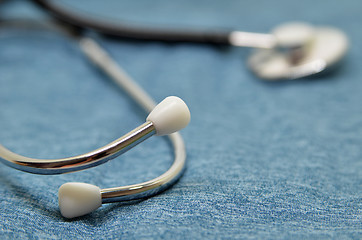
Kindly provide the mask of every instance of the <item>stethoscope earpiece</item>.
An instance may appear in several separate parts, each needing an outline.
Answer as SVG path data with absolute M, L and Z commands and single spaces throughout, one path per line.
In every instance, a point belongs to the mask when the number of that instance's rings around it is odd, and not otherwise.
M 117 157 L 153 135 L 163 136 L 167 135 L 174 153 L 174 160 L 170 168 L 160 176 L 145 182 L 126 186 L 101 189 L 97 186 L 85 183 L 76 183 L 72 182 L 64 184 L 59 188 L 59 206 L 62 215 L 67 218 L 72 218 L 81 216 L 91 212 L 98 208 L 104 203 L 108 203 L 140 199 L 150 197 L 163 191 L 177 181 L 182 174 L 186 159 L 186 152 L 184 142 L 178 131 L 187 126 L 190 120 L 190 112 L 188 106 L 181 98 L 174 96 L 167 97 L 157 105 L 152 99 L 109 55 L 98 43 L 89 37 L 81 36 L 74 36 L 82 51 L 95 66 L 99 68 L 127 93 L 147 112 L 151 112 L 147 117 L 146 122 L 119 138 L 104 146 L 84 154 L 58 159 L 39 159 L 26 157 L 15 153 L 0 144 L 0 161 L 13 168 L 26 172 L 44 175 L 50 175 L 68 173 L 83 170 L 97 166 Z M 57 25 L 31 22 L 9 21 L 2 21 L 3 26 L 19 27 L 54 30 L 67 33 L 64 29 Z
M 91 184 L 75 182 L 70 182 L 64 184 L 59 188 L 58 199 L 60 211 L 63 217 L 68 218 L 73 218 L 85 215 L 90 213 L 99 208 L 102 204 L 101 189 L 97 186 Z
M 97 186 L 91 184 L 76 182 L 70 182 L 62 185 L 59 189 L 58 198 L 60 211 L 63 216 L 67 218 L 72 218 L 81 216 L 89 213 L 99 208 L 102 204 L 102 194 L 102 190 Z M 157 136 L 161 136 L 171 134 L 178 131 L 187 126 L 190 120 L 190 113 L 188 108 L 184 101 L 179 98 L 174 96 L 171 96 L 166 98 L 154 108 L 154 109 L 148 116 L 146 120 L 152 122 L 155 127 Z M 118 194 L 113 194 L 113 197 L 106 199 L 109 201 L 113 200 L 111 198 L 116 198 L 122 196 L 122 191 Z M 134 189 L 138 189 L 143 186 L 133 186 Z M 115 193 L 115 188 L 111 190 Z M 180 174 L 176 171 L 176 175 Z M 108 190 L 104 190 L 105 194 Z M 162 185 L 168 182 L 160 184 Z
M 163 190 L 178 179 L 182 172 L 184 165 L 186 155 L 182 140 L 179 134 L 175 133 L 187 126 L 190 120 L 190 113 L 188 107 L 182 99 L 174 96 L 171 96 L 166 98 L 155 107 L 148 116 L 146 122 L 139 127 L 117 140 L 105 146 L 89 153 L 69 158 L 62 159 L 46 160 L 35 159 L 24 157 L 14 153 L 0 145 L 0 159 L 3 163 L 20 170 L 40 174 L 59 173 L 66 173 L 76 171 L 80 169 L 87 169 L 106 162 L 118 156 L 144 140 L 155 134 L 159 136 L 168 135 L 175 149 L 175 161 L 169 170 L 159 177 L 146 182 L 129 186 L 111 188 L 102 190 L 98 187 L 87 183 L 76 183 L 72 182 L 64 184 L 59 188 L 59 206 L 62 215 L 67 218 L 72 218 L 84 215 L 91 212 L 100 207 L 103 203 L 107 203 L 142 198 L 153 195 Z
M 171 134 L 180 130 L 187 126 L 190 120 L 190 113 L 188 108 L 184 101 L 179 98 L 174 96 L 171 96 L 166 98 L 156 106 L 148 116 L 146 120 L 152 122 L 155 127 L 156 131 L 156 135 L 161 136 Z

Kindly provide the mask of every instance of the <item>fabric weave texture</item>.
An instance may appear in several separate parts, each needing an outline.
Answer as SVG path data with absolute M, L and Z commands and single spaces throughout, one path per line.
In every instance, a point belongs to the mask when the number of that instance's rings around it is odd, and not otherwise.
M 166 138 L 153 137 L 125 154 L 99 167 L 75 173 L 52 176 L 42 176 L 20 172 L 4 165 L 0 165 L 0 239 L 11 239 L 211 239 L 362 239 L 362 59 L 361 2 L 356 0 L 340 1 L 247 1 L 228 0 L 226 1 L 158 1 L 116 1 L 108 4 L 121 4 L 119 18 L 131 22 L 174 27 L 208 27 L 233 28 L 244 31 L 267 32 L 276 25 L 289 21 L 305 21 L 319 25 L 329 25 L 344 29 L 350 40 L 350 49 L 342 64 L 334 71 L 321 76 L 292 81 L 266 82 L 255 77 L 246 66 L 249 49 L 190 44 L 172 44 L 136 41 L 120 41 L 95 36 L 100 43 L 128 73 L 158 101 L 170 95 L 176 95 L 184 99 L 191 111 L 191 124 L 182 132 L 187 148 L 187 168 L 183 176 L 173 187 L 154 197 L 140 201 L 104 205 L 94 213 L 72 220 L 63 219 L 58 209 L 57 190 L 63 183 L 71 181 L 91 183 L 104 188 L 133 184 L 160 176 L 172 163 L 172 151 Z M 26 156 L 42 158 L 64 157 L 87 152 L 112 141 L 142 123 L 147 115 L 103 74 L 89 63 L 74 42 L 56 33 L 41 31 L 22 31 L 14 29 L 0 29 L 0 143 L 15 152 Z M 26 1 L 6 1 L 0 9 L 2 17 L 45 19 L 44 14 Z M 87 4 L 87 10 L 97 11 L 97 4 Z M 105 11 L 111 12 L 116 8 L 108 7 Z

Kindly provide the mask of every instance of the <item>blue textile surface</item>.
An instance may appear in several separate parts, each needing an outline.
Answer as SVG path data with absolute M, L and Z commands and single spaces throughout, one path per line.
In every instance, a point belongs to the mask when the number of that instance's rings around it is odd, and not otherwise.
M 96 168 L 76 173 L 53 176 L 41 176 L 20 172 L 3 165 L 0 166 L 0 238 L 69 239 L 79 238 L 170 239 L 255 239 L 362 238 L 362 58 L 362 1 L 286 1 L 191 0 L 179 1 L 119 1 L 119 17 L 130 22 L 176 26 L 236 28 L 247 31 L 265 32 L 281 22 L 297 20 L 323 25 L 332 25 L 344 30 L 349 37 L 351 46 L 342 66 L 330 74 L 321 77 L 285 82 L 266 83 L 256 78 L 245 66 L 248 49 L 224 48 L 193 44 L 168 44 L 98 39 L 127 72 L 158 101 L 169 95 L 181 96 L 188 104 L 192 114 L 192 122 L 182 132 L 188 151 L 187 169 L 181 180 L 164 193 L 142 201 L 106 205 L 89 215 L 73 220 L 66 220 L 58 213 L 57 188 L 67 181 L 80 181 L 94 184 L 103 188 L 137 183 L 158 176 L 168 168 L 172 161 L 172 152 L 165 138 L 152 138 L 119 158 Z M 42 158 L 65 157 L 95 149 L 113 140 L 142 123 L 146 114 L 106 77 L 88 63 L 74 42 L 55 33 L 8 30 L 0 31 L 0 143 L 22 155 Z M 4 3 L 0 9 L 1 16 L 38 18 L 44 16 L 29 3 L 24 1 L 11 1 Z M 98 10 L 97 5 L 87 4 L 87 11 Z M 117 8 L 110 6 L 102 10 L 110 12 Z

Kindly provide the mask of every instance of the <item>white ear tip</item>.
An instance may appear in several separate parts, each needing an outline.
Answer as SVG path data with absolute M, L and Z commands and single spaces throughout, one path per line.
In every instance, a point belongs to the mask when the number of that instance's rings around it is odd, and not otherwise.
M 156 134 L 160 136 L 170 134 L 178 131 L 187 126 L 190 120 L 190 114 L 189 110 L 187 106 L 183 100 L 175 96 L 171 96 L 166 98 L 154 108 L 152 112 L 147 116 L 147 121 L 151 121 L 154 125 L 156 129 Z
M 74 182 L 70 182 L 62 185 L 59 189 L 58 197 L 60 210 L 62 215 L 67 218 L 72 218 L 81 216 L 89 213 L 95 210 L 101 206 L 102 202 L 100 188 L 94 185 L 83 183 Z

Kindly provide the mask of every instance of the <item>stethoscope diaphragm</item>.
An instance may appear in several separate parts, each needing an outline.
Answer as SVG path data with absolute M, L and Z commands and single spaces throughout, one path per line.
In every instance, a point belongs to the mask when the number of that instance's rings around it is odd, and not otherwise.
M 313 28 L 308 25 L 299 23 L 284 24 L 280 27 L 275 29 L 273 32 L 279 42 L 278 46 L 272 49 L 258 49 L 248 58 L 248 65 L 253 72 L 260 78 L 268 80 L 294 79 L 314 75 L 332 67 L 343 58 L 347 51 L 348 47 L 348 41 L 346 35 L 341 31 L 335 28 L 329 27 L 317 27 Z

